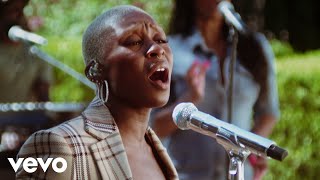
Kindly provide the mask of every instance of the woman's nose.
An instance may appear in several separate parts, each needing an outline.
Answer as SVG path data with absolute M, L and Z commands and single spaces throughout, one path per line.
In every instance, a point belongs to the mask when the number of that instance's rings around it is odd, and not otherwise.
M 148 50 L 146 54 L 147 58 L 156 58 L 161 59 L 164 54 L 165 51 L 164 50 L 159 44 L 155 43 L 153 43 Z

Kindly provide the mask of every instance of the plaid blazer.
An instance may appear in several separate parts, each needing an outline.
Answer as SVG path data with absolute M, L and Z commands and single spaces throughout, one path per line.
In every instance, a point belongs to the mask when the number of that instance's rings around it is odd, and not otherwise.
M 96 97 L 82 114 L 78 117 L 63 123 L 47 130 L 42 130 L 35 133 L 28 138 L 18 153 L 17 158 L 25 158 L 29 157 L 38 158 L 43 158 L 44 162 L 49 158 L 63 157 L 67 162 L 67 168 L 65 172 L 61 173 L 54 172 L 51 165 L 45 173 L 39 165 L 35 173 L 28 173 L 20 166 L 16 174 L 16 179 L 49 179 L 60 180 L 74 179 L 79 180 L 86 179 L 90 180 L 103 179 L 122 180 L 133 179 L 127 157 L 118 128 L 108 109 L 104 106 L 100 100 Z M 162 167 L 167 179 L 178 179 L 177 172 L 168 155 L 167 152 L 156 135 L 149 126 L 146 132 L 146 137 L 151 141 L 151 146 L 157 154 L 163 165 Z

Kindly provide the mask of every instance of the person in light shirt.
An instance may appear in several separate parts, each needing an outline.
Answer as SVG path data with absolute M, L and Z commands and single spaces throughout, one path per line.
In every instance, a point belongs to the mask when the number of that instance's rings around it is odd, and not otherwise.
M 230 96 L 230 83 L 229 78 L 230 72 L 231 42 L 229 34 L 229 28 L 217 8 L 219 1 L 215 0 L 176 0 L 169 28 L 169 43 L 173 53 L 174 61 L 171 91 L 169 103 L 166 107 L 155 110 L 153 114 L 152 126 L 158 136 L 162 138 L 177 169 L 180 179 L 187 180 L 227 179 L 228 162 L 224 148 L 212 138 L 190 130 L 186 131 L 180 130 L 173 122 L 171 115 L 175 106 L 182 102 L 192 102 L 199 110 L 244 129 L 265 137 L 270 134 L 279 116 L 279 110 L 277 88 L 275 74 L 273 53 L 266 38 L 261 33 L 251 32 L 247 37 L 240 34 L 238 44 L 237 55 L 235 63 L 234 74 L 231 119 L 228 119 L 229 107 L 228 103 Z M 267 164 L 266 159 L 252 156 L 248 159 L 257 159 L 254 164 L 245 163 L 245 179 L 261 179 L 267 170 Z

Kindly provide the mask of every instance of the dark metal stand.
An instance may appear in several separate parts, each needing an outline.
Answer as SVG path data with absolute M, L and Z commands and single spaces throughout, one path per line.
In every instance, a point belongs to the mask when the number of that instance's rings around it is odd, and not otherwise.
M 234 78 L 235 64 L 237 56 L 237 51 L 238 37 L 238 33 L 234 27 L 232 26 L 230 26 L 229 36 L 232 38 L 231 57 L 229 67 L 229 79 L 228 98 L 228 113 L 227 120 L 228 118 L 228 123 L 232 123 L 233 101 L 233 92 L 234 86 L 233 88 L 234 82 Z
M 245 149 L 243 145 L 237 140 L 237 138 L 234 133 L 228 132 L 224 132 L 227 134 L 220 135 L 220 144 L 224 147 L 227 152 L 229 158 L 229 162 L 228 179 L 231 180 L 244 180 L 244 163 L 246 159 L 250 154 L 251 152 Z M 235 28 L 231 25 L 230 24 L 230 28 L 229 35 L 231 39 L 232 37 L 231 57 L 229 67 L 229 78 L 228 101 L 228 123 L 232 123 L 233 101 L 234 78 L 234 74 L 237 55 L 238 33 Z
M 50 64 L 56 67 L 73 77 L 81 82 L 90 88 L 94 90 L 96 89 L 95 85 L 84 76 L 68 66 L 55 59 L 44 52 L 42 51 L 34 45 L 33 44 L 30 48 L 30 53 L 36 56 Z

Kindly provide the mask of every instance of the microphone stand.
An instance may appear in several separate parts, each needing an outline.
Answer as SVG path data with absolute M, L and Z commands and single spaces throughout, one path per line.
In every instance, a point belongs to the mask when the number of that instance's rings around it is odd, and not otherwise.
M 233 38 L 232 39 L 231 56 L 229 67 L 229 79 L 228 98 L 228 113 L 227 115 L 228 123 L 232 123 L 233 102 L 233 91 L 234 79 L 235 63 L 237 56 L 237 51 L 238 37 L 238 33 L 235 28 L 231 25 L 230 24 L 229 37 Z
M 229 131 L 223 131 L 217 135 L 219 143 L 224 147 L 227 152 L 229 160 L 228 180 L 244 180 L 244 163 L 246 159 L 251 153 L 249 150 L 245 149 L 244 145 L 239 142 L 236 135 Z M 233 100 L 234 78 L 234 74 L 237 55 L 238 33 L 235 27 L 229 24 L 229 37 L 232 38 L 231 56 L 229 68 L 229 77 L 228 100 L 228 113 L 227 115 L 228 123 L 232 124 Z
M 94 90 L 95 90 L 95 85 L 85 77 L 81 74 L 77 72 L 73 69 L 57 60 L 47 54 L 38 48 L 34 45 L 32 45 L 29 50 L 31 54 L 32 54 L 43 60 L 52 65 L 67 73 L 68 74 L 81 82 L 90 88 Z
M 237 135 L 234 133 L 226 129 L 222 128 L 217 132 L 217 142 L 224 147 L 227 152 L 229 159 L 228 179 L 231 180 L 244 180 L 244 163 L 246 159 L 251 153 L 251 151 L 247 149 L 246 148 L 238 139 Z

